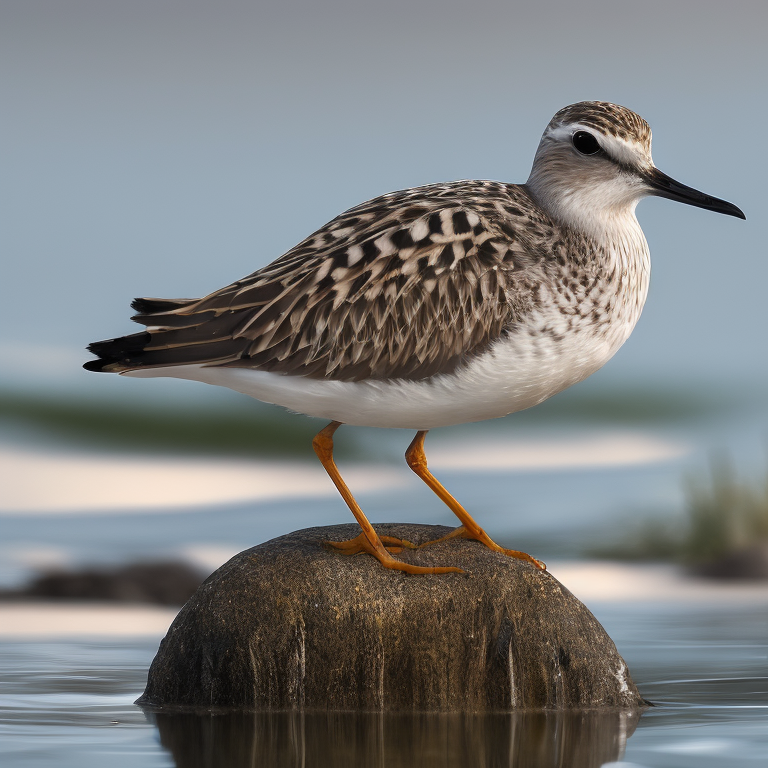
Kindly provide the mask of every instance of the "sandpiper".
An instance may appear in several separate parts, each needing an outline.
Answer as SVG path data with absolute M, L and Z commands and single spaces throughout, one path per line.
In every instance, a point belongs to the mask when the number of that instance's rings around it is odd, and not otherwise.
M 634 211 L 640 198 L 655 195 L 745 219 L 738 207 L 680 184 L 655 168 L 651 155 L 651 131 L 645 120 L 626 108 L 606 102 L 581 102 L 557 111 L 542 136 L 528 181 L 522 185 L 473 180 L 434 184 L 386 194 L 346 211 L 264 268 L 201 299 L 135 299 L 133 320 L 147 327 L 143 332 L 91 344 L 88 349 L 100 358 L 84 364 L 85 369 L 141 377 L 177 377 L 219 385 L 330 422 L 312 441 L 318 457 L 363 530 L 357 538 L 333 544 L 343 553 L 370 552 L 387 568 L 418 574 L 460 571 L 452 567 L 424 568 L 405 563 L 392 555 L 411 543 L 377 535 L 340 475 L 333 460 L 333 433 L 343 424 L 418 430 L 405 455 L 408 465 L 453 511 L 462 523 L 451 535 L 478 540 L 492 549 L 545 567 L 530 555 L 498 546 L 428 470 L 423 445 L 428 429 L 494 418 L 531 407 L 595 372 L 612 357 L 634 329 L 647 295 L 651 256 Z

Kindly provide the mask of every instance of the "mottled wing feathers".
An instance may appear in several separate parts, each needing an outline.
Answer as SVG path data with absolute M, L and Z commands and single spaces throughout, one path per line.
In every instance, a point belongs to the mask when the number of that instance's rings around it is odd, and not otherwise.
M 267 267 L 200 300 L 136 300 L 134 319 L 147 326 L 147 333 L 92 345 L 91 350 L 103 357 L 102 371 L 193 363 L 248 368 L 309 377 L 349 381 L 364 379 L 421 379 L 454 369 L 469 357 L 486 349 L 528 306 L 537 262 L 512 225 L 517 215 L 531 225 L 532 203 L 522 188 L 491 182 L 457 182 L 391 193 L 348 210 Z M 128 341 L 129 353 L 121 358 L 119 343 Z

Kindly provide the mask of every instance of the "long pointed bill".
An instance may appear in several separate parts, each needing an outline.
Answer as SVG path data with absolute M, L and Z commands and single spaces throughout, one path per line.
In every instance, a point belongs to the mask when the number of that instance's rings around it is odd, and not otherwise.
M 726 201 L 710 196 L 676 181 L 654 167 L 645 177 L 645 179 L 654 195 L 688 204 L 697 207 L 737 217 L 745 220 L 746 216 L 738 207 Z

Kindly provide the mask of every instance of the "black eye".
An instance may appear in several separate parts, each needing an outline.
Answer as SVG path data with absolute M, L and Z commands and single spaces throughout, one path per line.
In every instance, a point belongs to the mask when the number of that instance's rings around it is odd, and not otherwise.
M 581 154 L 588 155 L 594 155 L 601 151 L 601 147 L 597 140 L 592 134 L 585 131 L 578 131 L 572 135 L 572 142 L 574 146 Z

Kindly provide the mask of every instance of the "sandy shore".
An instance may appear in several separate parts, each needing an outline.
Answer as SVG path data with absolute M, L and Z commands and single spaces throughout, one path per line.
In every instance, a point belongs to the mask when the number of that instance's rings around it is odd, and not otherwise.
M 575 561 L 549 562 L 547 570 L 585 604 L 605 602 L 628 603 L 635 602 L 690 603 L 702 603 L 752 602 L 768 606 L 768 581 L 720 581 L 687 576 L 681 569 L 673 565 L 645 564 L 629 564 L 613 562 Z
M 545 439 L 507 440 L 503 441 L 490 437 L 470 446 L 462 445 L 437 445 L 429 451 L 429 466 L 440 470 L 525 471 L 537 471 L 645 465 L 673 460 L 690 453 L 691 447 L 684 443 L 641 432 L 617 431 Z
M 0 445 L 0 514 L 47 514 L 133 512 L 148 512 L 160 509 L 182 511 L 209 505 L 281 499 L 336 496 L 336 491 L 320 464 L 307 462 L 161 456 L 122 455 L 36 449 L 7 443 Z M 537 471 L 639 465 L 673 460 L 689 452 L 689 446 L 641 432 L 605 432 L 544 439 L 474 440 L 451 444 L 436 443 L 429 452 L 430 467 L 438 471 Z M 344 477 L 357 494 L 401 486 L 409 479 L 407 469 L 383 464 L 369 465 L 352 464 L 344 468 Z
M 42 640 L 91 637 L 105 638 L 136 637 L 158 638 L 164 635 L 179 609 L 137 605 L 121 605 L 98 603 L 81 604 L 56 602 L 46 603 L 0 603 L 0 640 L 38 639 Z
M 609 603 L 653 602 L 690 607 L 694 604 L 720 606 L 737 603 L 754 605 L 762 610 L 768 608 L 768 583 L 730 583 L 688 578 L 671 566 L 644 565 L 592 562 L 559 562 L 550 564 L 551 573 L 588 606 Z M 0 603 L 0 640 L 88 638 L 134 638 L 143 637 L 159 639 L 163 635 L 179 610 L 149 606 L 88 603 Z
M 338 493 L 319 464 L 281 461 L 176 457 L 44 452 L 5 445 L 0 448 L 0 514 L 52 514 L 128 512 L 150 512 L 158 509 L 182 511 L 217 504 L 313 497 L 333 497 Z M 405 474 L 387 466 L 353 465 L 345 470 L 346 481 L 359 493 L 393 487 L 403 482 Z

